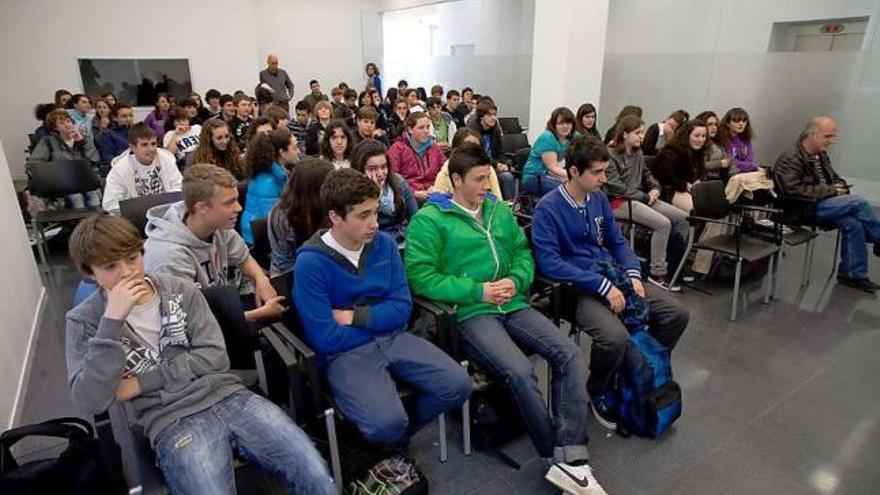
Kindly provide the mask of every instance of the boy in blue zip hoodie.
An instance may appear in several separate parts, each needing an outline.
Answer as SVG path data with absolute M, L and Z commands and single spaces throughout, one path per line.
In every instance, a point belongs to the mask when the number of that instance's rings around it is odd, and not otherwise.
M 648 332 L 671 351 L 688 324 L 689 314 L 685 308 L 670 298 L 665 291 L 651 284 L 642 285 L 640 263 L 615 222 L 613 211 L 606 197 L 600 190 L 605 182 L 610 156 L 604 144 L 591 136 L 574 140 L 566 152 L 567 182 L 545 195 L 539 202 L 534 213 L 532 228 L 532 238 L 538 267 L 545 276 L 564 282 L 571 282 L 580 291 L 576 311 L 577 324 L 592 337 L 590 375 L 587 386 L 594 415 L 600 424 L 612 430 L 617 426 L 610 402 L 610 388 L 615 374 L 622 363 L 630 332 L 624 322 L 643 321 L 644 301 L 648 304 Z
M 75 265 L 88 277 L 93 278 L 101 288 L 66 314 L 66 359 L 71 396 L 82 411 L 93 415 L 105 411 L 115 402 L 125 402 L 135 422 L 144 428 L 172 494 L 229 494 L 234 492 L 233 453 L 279 476 L 296 493 L 329 495 L 337 493 L 325 463 L 307 436 L 279 407 L 246 389 L 230 370 L 222 333 L 205 300 L 193 282 L 168 275 L 144 273 L 141 238 L 136 228 L 123 218 L 97 214 L 80 222 L 71 234 L 69 250 Z
M 321 201 L 327 207 L 332 228 L 319 231 L 299 249 L 295 265 L 293 297 L 308 341 L 320 358 L 336 403 L 343 415 L 354 422 L 367 440 L 394 445 L 405 445 L 410 435 L 442 413 L 460 407 L 470 394 L 473 385 L 465 370 L 433 344 L 406 331 L 412 302 L 397 244 L 392 237 L 378 230 L 379 189 L 369 178 L 356 170 L 340 169 L 329 174 L 321 188 Z M 398 395 L 396 381 L 404 382 L 419 393 L 414 418 L 409 418 Z

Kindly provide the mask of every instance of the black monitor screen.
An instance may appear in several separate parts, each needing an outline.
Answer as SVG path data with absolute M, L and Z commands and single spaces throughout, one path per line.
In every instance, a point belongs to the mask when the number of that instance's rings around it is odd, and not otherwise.
M 157 93 L 167 93 L 176 97 L 178 101 L 188 98 L 192 88 L 188 59 L 78 59 L 85 94 L 94 98 L 106 93 L 114 93 L 118 100 L 136 106 L 154 106 Z

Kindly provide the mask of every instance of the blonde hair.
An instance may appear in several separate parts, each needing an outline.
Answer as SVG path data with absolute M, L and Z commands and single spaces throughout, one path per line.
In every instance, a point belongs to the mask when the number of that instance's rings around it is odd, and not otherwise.
M 205 163 L 199 163 L 187 166 L 184 174 L 182 186 L 184 202 L 188 212 L 192 213 L 195 205 L 199 202 L 208 201 L 213 197 L 218 187 L 233 188 L 237 187 L 237 180 L 230 172 L 218 166 Z
M 89 277 L 93 274 L 93 267 L 120 260 L 132 254 L 142 251 L 143 242 L 137 229 L 129 220 L 123 218 L 104 214 L 95 214 L 84 219 L 77 224 L 68 241 L 69 253 L 78 270 Z

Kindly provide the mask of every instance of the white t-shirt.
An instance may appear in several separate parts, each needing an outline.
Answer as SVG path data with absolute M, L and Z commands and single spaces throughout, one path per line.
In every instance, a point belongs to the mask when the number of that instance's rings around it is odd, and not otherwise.
M 165 192 L 165 185 L 162 179 L 162 175 L 158 160 L 154 160 L 154 163 L 150 165 L 143 165 L 137 162 L 136 158 L 132 155 L 132 159 L 136 162 L 134 169 L 134 178 L 136 191 L 138 197 L 163 193 Z
M 479 206 L 474 210 L 469 209 L 458 203 L 452 200 L 452 203 L 467 213 L 479 223 L 482 224 L 483 220 L 481 213 L 482 205 Z
M 358 267 L 360 257 L 363 251 L 363 244 L 359 250 L 355 251 L 350 250 L 344 247 L 331 235 L 331 231 L 328 230 L 326 233 L 321 236 L 322 241 L 328 246 L 342 255 L 352 263 L 356 267 Z
M 159 352 L 159 341 L 162 325 L 160 307 L 160 298 L 154 287 L 154 294 L 152 298 L 144 304 L 134 306 L 125 321 L 136 338 L 139 344 L 158 354 Z M 147 283 L 150 283 L 147 278 Z
M 183 158 L 185 154 L 194 151 L 198 147 L 201 130 L 201 125 L 192 125 L 189 131 L 176 139 L 177 150 L 175 156 L 179 159 Z M 167 149 L 174 135 L 174 131 L 173 130 L 166 133 L 163 139 L 163 148 Z

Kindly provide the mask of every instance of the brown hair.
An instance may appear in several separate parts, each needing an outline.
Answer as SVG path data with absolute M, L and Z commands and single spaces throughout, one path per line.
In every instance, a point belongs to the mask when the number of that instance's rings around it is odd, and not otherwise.
M 417 111 L 415 112 L 410 112 L 405 119 L 404 124 L 407 129 L 411 129 L 415 127 L 420 119 L 425 118 L 429 119 L 428 113 Z
M 271 104 L 263 112 L 264 116 L 268 118 L 274 130 L 277 128 L 281 120 L 287 120 L 289 116 L 287 111 L 275 104 Z
M 396 178 L 396 174 L 393 169 L 385 147 L 381 142 L 368 138 L 354 146 L 351 156 L 351 168 L 365 174 L 367 161 L 374 156 L 384 156 L 385 158 L 388 171 L 386 182 L 394 194 L 394 216 L 397 223 L 404 223 L 408 218 L 408 212 L 405 206 L 403 192 Z
M 320 100 L 322 101 L 317 102 L 314 107 L 313 112 L 315 119 L 318 119 L 318 110 L 326 107 L 330 112 L 330 118 L 332 118 L 333 113 L 333 109 L 332 105 L 329 101 L 325 100 Z
M 642 119 L 635 115 L 627 115 L 620 119 L 620 120 L 615 128 L 613 140 L 613 144 L 608 147 L 618 150 L 625 150 L 624 134 L 635 131 L 645 124 Z
M 237 145 L 233 134 L 228 124 L 220 118 L 210 119 L 204 123 L 200 136 L 200 140 L 194 156 L 194 163 L 208 163 L 220 166 L 228 171 L 237 177 L 245 177 L 244 170 L 244 165 Z M 212 138 L 214 130 L 219 129 L 225 127 L 230 133 L 230 141 L 225 152 L 221 152 L 214 147 Z
M 258 174 L 270 171 L 274 160 L 276 156 L 274 147 L 270 136 L 263 134 L 255 134 L 251 139 L 247 147 L 245 160 L 247 173 L 247 177 L 252 178 L 256 177 Z
M 237 181 L 231 173 L 224 169 L 215 165 L 206 163 L 196 163 L 186 167 L 183 179 L 182 186 L 184 202 L 188 212 L 193 213 L 195 205 L 199 202 L 211 201 L 218 187 L 233 188 L 237 187 Z
M 132 254 L 142 251 L 142 240 L 136 227 L 126 219 L 105 214 L 96 214 L 85 218 L 76 225 L 68 241 L 69 253 L 75 265 L 79 271 L 88 276 L 93 275 L 93 267 L 120 260 Z
M 343 153 L 343 158 L 347 160 L 350 156 L 352 147 L 352 139 L 348 127 L 342 119 L 333 119 L 328 124 L 325 129 L 323 137 L 320 144 L 320 151 L 322 156 L 329 161 L 335 160 L 330 142 L 336 129 L 340 129 L 346 140 L 346 147 Z
M 749 143 L 754 139 L 754 132 L 751 125 L 751 120 L 746 110 L 738 106 L 727 111 L 719 123 L 718 134 L 720 145 L 725 148 L 729 147 L 731 141 L 733 137 L 728 128 L 729 122 L 746 120 L 746 125 L 741 135 L 742 139 Z
M 321 202 L 326 206 L 327 210 L 336 212 L 343 220 L 352 207 L 368 199 L 379 198 L 380 192 L 377 185 L 363 173 L 349 168 L 330 171 L 321 187 L 320 194 Z
M 142 122 L 137 123 L 132 125 L 128 133 L 128 143 L 132 145 L 136 145 L 139 139 L 143 139 L 147 140 L 158 137 L 153 129 Z
M 297 247 L 306 241 L 320 228 L 325 227 L 328 221 L 325 209 L 320 197 L 321 186 L 329 173 L 333 170 L 333 166 L 325 160 L 317 158 L 309 158 L 297 164 L 291 178 L 288 182 L 277 204 L 270 214 L 270 222 L 275 215 L 283 214 L 288 228 L 293 230 L 296 239 Z
M 57 108 L 48 113 L 45 120 L 45 124 L 47 128 L 51 133 L 57 130 L 57 126 L 59 121 L 64 120 L 72 120 L 70 116 L 65 109 Z
M 182 106 L 172 108 L 169 113 L 169 117 L 172 123 L 175 123 L 180 120 L 185 120 L 188 124 L 190 121 L 189 112 Z
M 546 125 L 546 130 L 548 130 L 556 136 L 556 124 L 560 121 L 572 124 L 572 128 L 569 134 L 566 138 L 570 139 L 573 137 L 576 127 L 575 115 L 568 107 L 559 107 L 554 109 Z

